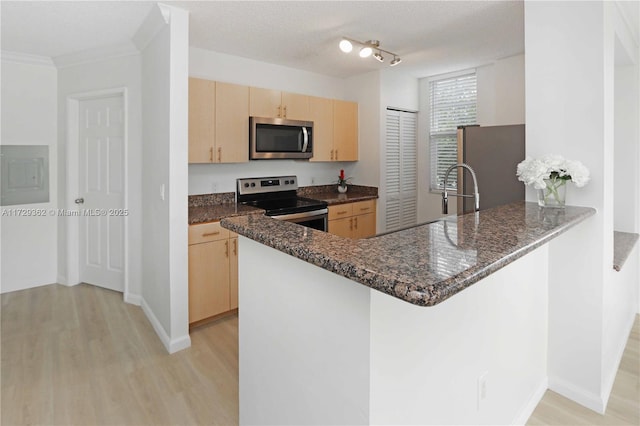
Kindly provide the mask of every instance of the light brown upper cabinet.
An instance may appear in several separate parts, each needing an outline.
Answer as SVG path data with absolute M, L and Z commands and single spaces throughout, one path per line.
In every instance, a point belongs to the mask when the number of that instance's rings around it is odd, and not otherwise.
M 249 87 L 227 83 L 216 82 L 216 104 L 215 137 L 217 162 L 222 163 L 233 163 L 248 162 L 249 158 L 249 148 L 248 144 L 249 136 L 249 118 L 248 114 L 249 102 Z
M 310 116 L 314 124 L 314 155 L 309 161 L 358 161 L 358 103 L 314 97 L 310 97 Z
M 196 78 L 189 78 L 189 163 L 205 163 L 214 162 L 214 132 L 215 110 L 215 82 Z
M 333 130 L 334 126 L 333 109 L 333 99 L 314 97 L 309 97 L 310 120 L 314 122 L 313 132 L 314 154 L 310 161 L 333 161 L 334 151 L 334 139 Z
M 358 104 L 354 102 L 334 100 L 333 105 L 334 126 L 333 131 L 334 139 L 333 143 L 334 147 L 334 161 L 358 161 Z
M 249 87 L 194 78 L 189 78 L 189 163 L 235 163 L 248 161 L 248 133 Z
M 309 96 L 267 89 L 250 87 L 250 105 L 249 112 L 250 116 L 261 117 L 284 118 L 296 120 L 309 120 Z

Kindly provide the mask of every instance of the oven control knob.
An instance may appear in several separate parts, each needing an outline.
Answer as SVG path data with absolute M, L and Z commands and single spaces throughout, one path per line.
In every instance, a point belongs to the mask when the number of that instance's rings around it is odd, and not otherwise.
M 291 182 L 289 180 L 285 180 L 284 184 L 287 185 Z
M 249 187 L 249 183 L 244 183 L 244 187 L 247 188 Z
M 251 187 L 255 187 L 256 185 L 253 181 L 251 184 Z

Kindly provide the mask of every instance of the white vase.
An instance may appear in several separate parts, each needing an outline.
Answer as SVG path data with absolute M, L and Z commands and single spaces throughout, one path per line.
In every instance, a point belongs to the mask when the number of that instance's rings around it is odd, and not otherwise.
M 345 184 L 345 186 L 340 186 L 340 184 L 337 188 L 339 193 L 346 193 L 348 188 Z

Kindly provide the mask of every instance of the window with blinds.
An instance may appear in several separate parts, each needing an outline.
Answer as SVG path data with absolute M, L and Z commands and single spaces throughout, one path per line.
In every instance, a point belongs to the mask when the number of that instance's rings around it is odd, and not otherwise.
M 430 128 L 429 132 L 430 148 L 431 190 L 443 190 L 444 177 L 446 169 L 457 162 L 457 126 L 476 124 L 477 99 L 476 76 L 475 72 L 453 77 L 431 80 L 429 85 L 430 95 Z M 448 180 L 448 188 L 457 189 L 457 173 L 451 173 Z
M 389 231 L 417 224 L 417 114 L 413 113 L 388 109 L 386 117 L 385 175 L 386 193 L 385 216 L 385 230 Z

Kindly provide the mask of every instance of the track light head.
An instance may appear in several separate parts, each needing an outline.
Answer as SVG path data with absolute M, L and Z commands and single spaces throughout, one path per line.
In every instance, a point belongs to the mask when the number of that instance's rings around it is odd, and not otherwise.
M 384 58 L 380 52 L 380 50 L 373 55 L 375 59 L 382 63 L 383 61 L 384 63 Z
M 339 48 L 345 53 L 349 53 L 352 51 L 353 47 L 352 43 L 348 40 L 343 38 L 340 42 L 339 44 Z
M 394 56 L 394 59 L 390 62 L 390 66 L 395 66 L 402 62 L 402 59 L 399 57 Z
M 373 51 L 371 47 L 367 46 L 363 47 L 362 47 L 359 52 L 359 56 L 362 58 L 370 57 Z

